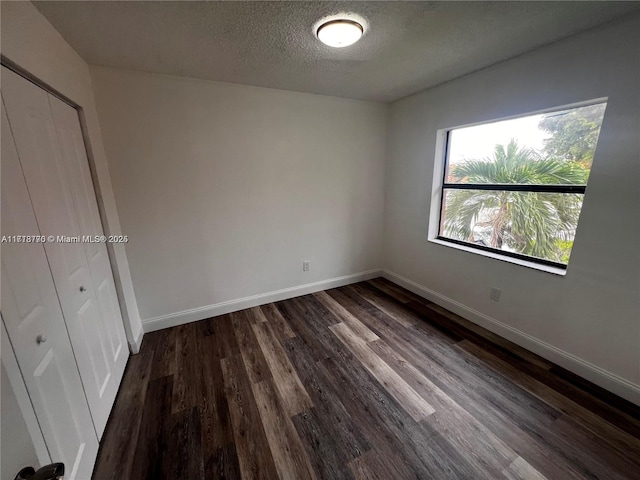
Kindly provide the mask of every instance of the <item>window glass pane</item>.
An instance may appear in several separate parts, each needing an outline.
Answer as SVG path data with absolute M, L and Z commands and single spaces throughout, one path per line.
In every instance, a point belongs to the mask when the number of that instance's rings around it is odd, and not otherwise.
M 602 103 L 557 111 L 451 130 L 449 136 L 447 167 L 445 178 L 445 183 L 509 184 L 586 185 L 607 103 Z
M 557 263 L 568 264 L 584 194 L 524 192 L 464 189 L 445 189 L 441 215 L 440 236 L 480 246 L 534 257 Z

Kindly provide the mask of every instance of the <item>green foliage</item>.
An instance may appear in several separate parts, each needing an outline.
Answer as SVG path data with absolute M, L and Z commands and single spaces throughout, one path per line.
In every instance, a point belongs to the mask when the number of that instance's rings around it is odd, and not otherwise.
M 607 104 L 597 104 L 556 114 L 551 114 L 543 118 L 538 125 L 542 129 L 552 135 L 545 141 L 544 150 L 547 156 L 569 161 L 581 163 L 588 167 L 592 164 L 594 151 L 597 143 L 604 114 Z
M 556 243 L 556 249 L 559 255 L 560 262 L 566 264 L 568 263 L 570 255 L 573 245 L 573 240 L 556 240 L 555 245 Z
M 472 183 L 523 184 L 585 184 L 588 177 L 588 170 L 583 165 L 573 162 L 568 162 L 552 159 L 543 159 L 535 150 L 519 147 L 516 141 L 512 139 L 508 145 L 496 145 L 493 157 L 480 160 L 468 160 L 461 164 L 453 166 L 450 173 L 452 177 Z
M 463 190 L 450 190 L 446 195 L 445 235 L 467 241 L 478 242 L 497 249 L 507 248 L 523 254 L 560 262 L 568 260 L 568 256 L 558 241 L 572 241 L 582 202 L 582 195 L 575 195 L 523 192 Z M 520 147 L 513 139 L 508 145 L 496 145 L 493 156 L 480 160 L 469 160 L 451 167 L 450 176 L 460 182 L 486 184 L 585 184 L 589 171 L 581 164 L 541 158 L 538 153 L 530 149 Z
M 443 206 L 444 236 L 563 263 L 568 263 L 583 198 L 582 194 L 553 194 L 549 193 L 452 189 L 446 192 L 446 200 Z M 450 167 L 448 178 L 449 183 L 568 185 L 586 185 L 606 105 L 599 104 L 544 116 L 538 127 L 550 134 L 541 152 L 519 146 L 513 138 L 507 145 L 496 145 L 492 156 L 481 159 L 470 159 Z

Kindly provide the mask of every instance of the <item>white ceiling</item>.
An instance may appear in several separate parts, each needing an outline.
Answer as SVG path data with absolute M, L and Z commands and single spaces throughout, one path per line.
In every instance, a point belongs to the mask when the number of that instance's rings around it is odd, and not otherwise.
M 640 2 L 587 1 L 543 2 L 512 1 L 506 2 L 368 2 L 233 1 L 219 2 L 163 1 L 95 1 L 73 2 L 33 2 L 39 10 L 88 63 L 99 65 L 376 101 L 389 102 L 517 55 L 639 9 Z M 359 43 L 343 49 L 333 49 L 320 43 L 313 33 L 319 20 L 349 12 L 365 25 L 365 34 Z

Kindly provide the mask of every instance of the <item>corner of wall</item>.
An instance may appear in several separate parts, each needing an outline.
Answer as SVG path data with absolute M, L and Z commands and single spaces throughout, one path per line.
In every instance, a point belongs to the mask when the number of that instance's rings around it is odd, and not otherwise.
M 141 348 L 144 336 L 144 330 L 141 322 L 139 330 L 133 335 L 134 341 L 128 341 L 131 354 L 138 354 Z
M 392 155 L 390 143 L 391 130 L 392 103 L 385 104 L 385 150 L 384 155 L 385 159 L 383 183 L 384 192 L 383 193 L 383 209 L 382 213 L 383 217 L 382 222 L 382 240 L 380 264 L 383 270 L 388 267 L 387 259 L 388 255 L 388 243 L 390 235 L 390 230 L 388 216 L 388 189 Z

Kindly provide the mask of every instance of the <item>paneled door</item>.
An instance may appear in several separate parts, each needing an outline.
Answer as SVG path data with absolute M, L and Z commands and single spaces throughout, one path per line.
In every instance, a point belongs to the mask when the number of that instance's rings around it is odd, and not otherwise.
M 93 393 L 98 397 L 93 400 L 96 405 L 94 420 L 98 434 L 101 438 L 126 365 L 129 352 L 106 245 L 102 242 L 83 242 L 84 254 L 88 264 L 89 280 L 79 311 L 79 316 L 84 316 L 89 309 L 94 309 L 96 325 L 88 330 L 83 317 L 78 324 L 82 329 L 71 334 L 78 336 L 78 341 L 87 347 L 83 357 L 92 359 L 92 370 L 86 374 L 96 383 Z M 102 226 L 77 111 L 57 98 L 48 95 L 61 151 L 61 157 L 73 202 L 81 235 L 95 238 L 104 235 Z M 72 272 L 68 271 L 67 276 L 70 290 L 74 288 Z M 106 368 L 101 375 L 99 368 L 102 356 L 106 359 Z M 101 358 L 91 358 L 99 354 Z
M 2 244 L 1 284 L 2 296 L 0 307 L 5 324 L 51 458 L 64 462 L 67 468 L 67 479 L 89 480 L 98 450 L 98 441 L 53 281 L 42 243 L 16 243 L 8 241 Z M 9 240 L 15 236 L 40 235 L 5 111 L 2 105 L 1 222 L 2 235 Z M 46 131 L 46 126 L 34 119 L 33 127 L 35 131 Z
M 105 243 L 85 240 L 104 234 L 102 228 L 77 112 L 74 108 L 49 94 L 34 84 L 3 67 L 2 76 L 2 88 L 8 117 L 41 235 L 56 239 L 43 244 L 46 253 L 97 434 L 101 438 L 122 377 L 129 353 Z

